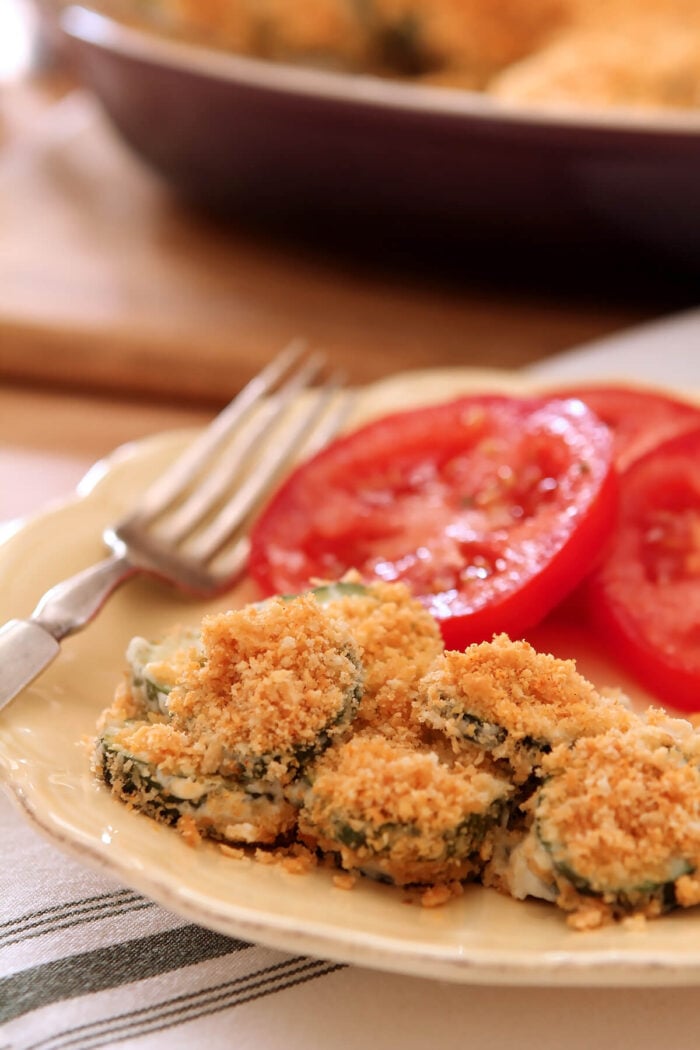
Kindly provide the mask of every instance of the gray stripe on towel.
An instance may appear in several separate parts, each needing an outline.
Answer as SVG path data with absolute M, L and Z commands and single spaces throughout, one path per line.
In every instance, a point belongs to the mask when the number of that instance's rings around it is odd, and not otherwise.
M 193 924 L 189 924 L 180 928 L 57 960 L 21 971 L 0 981 L 0 1021 L 6 1022 L 20 1015 L 58 1001 L 148 978 L 189 965 L 249 948 L 249 943 L 216 933 Z

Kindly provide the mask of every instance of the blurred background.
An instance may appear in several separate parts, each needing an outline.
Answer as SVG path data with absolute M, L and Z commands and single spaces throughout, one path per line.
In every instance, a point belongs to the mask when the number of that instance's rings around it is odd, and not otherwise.
M 33 40 L 36 29 L 37 17 L 34 8 L 22 0 L 11 0 L 0 10 L 0 72 L 4 80 L 25 74 L 31 68 Z
M 538 81 L 526 64 L 515 103 L 513 77 L 490 80 L 473 55 L 469 72 L 441 73 L 409 20 L 383 33 L 380 58 L 390 71 L 362 66 L 355 53 L 339 62 L 305 58 L 309 42 L 266 34 L 237 43 L 211 37 L 211 23 L 228 5 L 181 3 L 100 5 L 116 22 L 81 8 L 57 23 L 64 5 L 5 0 L 0 3 L 0 378 L 9 383 L 202 405 L 220 404 L 282 344 L 299 334 L 325 349 L 359 383 L 407 368 L 464 365 L 512 369 L 631 325 L 695 305 L 700 267 L 700 118 L 681 74 L 690 61 L 684 52 L 660 59 L 643 84 L 626 82 L 612 61 L 602 86 L 588 74 L 558 76 L 557 89 L 611 91 L 612 103 L 548 109 L 537 101 Z M 332 3 L 307 4 L 307 32 L 320 33 Z M 487 23 L 486 42 L 496 55 L 511 45 L 501 23 Z M 644 93 L 673 81 L 675 95 L 647 108 Z M 621 82 L 643 105 L 620 110 L 614 94 Z M 499 12 L 504 22 L 524 6 L 514 0 Z M 269 18 L 293 9 L 267 1 Z M 172 11 L 179 11 L 185 31 L 173 29 Z M 150 23 L 132 15 L 150 10 Z M 474 5 L 452 5 L 462 15 Z
M 14 534 L 23 518 L 70 494 L 94 462 L 124 444 L 175 428 L 201 427 L 270 358 L 297 336 L 323 351 L 352 384 L 425 368 L 495 369 L 500 374 L 536 366 L 538 374 L 569 383 L 581 364 L 558 357 L 572 349 L 633 329 L 616 345 L 626 379 L 673 380 L 672 367 L 696 356 L 700 275 L 700 6 L 698 0 L 105 0 L 98 11 L 48 1 L 0 0 L 0 539 Z M 685 988 L 509 992 L 510 1015 L 492 989 L 493 1013 L 483 1012 L 483 990 L 445 989 L 434 1002 L 460 1039 L 459 1011 L 522 1046 L 524 1028 L 590 1042 L 588 1018 L 594 1015 L 624 1050 L 652 1047 L 673 1027 L 677 1046 L 696 1046 L 698 1010 Z M 21 890 L 17 929 L 32 930 L 35 916 L 63 915 L 53 973 L 90 971 L 98 945 L 111 969 L 112 951 L 126 935 L 142 958 L 142 927 L 123 934 L 108 908 L 101 941 L 61 909 L 109 900 L 0 800 L 10 890 Z M 21 976 L 46 1028 L 30 1038 L 65 1045 L 66 1025 L 93 1038 L 80 1000 L 47 1013 L 43 937 L 28 938 Z M 28 615 L 42 590 L 30 528 L 3 582 L 6 616 Z M 356 1046 L 374 1015 L 353 1009 L 360 1002 L 385 1001 L 374 976 L 329 999 L 327 1013 Z M 87 564 L 101 555 L 96 527 L 91 543 L 54 529 L 41 563 L 65 575 L 66 554 Z M 392 982 L 410 1040 L 440 1030 L 416 985 Z M 251 1046 L 285 1026 L 283 999 L 248 1013 Z M 338 36 L 334 13 L 375 12 L 382 30 L 367 38 L 346 29 Z M 214 979 L 187 965 L 180 985 L 169 979 L 167 996 L 186 995 Z M 607 23 L 584 25 L 582 34 L 559 23 L 563 6 Z M 124 1006 L 124 996 L 90 1009 L 109 1040 L 109 1017 Z M 370 1038 L 396 1045 L 392 1015 L 383 1010 Z M 585 360 L 608 376 L 608 342 Z M 677 386 L 692 387 L 691 369 L 676 368 Z M 342 50 L 318 42 L 326 31 L 343 41 Z M 644 15 L 638 32 L 629 32 L 629 16 Z M 318 1032 L 317 1012 L 302 1009 Z M 338 1006 L 354 1004 L 346 1023 Z

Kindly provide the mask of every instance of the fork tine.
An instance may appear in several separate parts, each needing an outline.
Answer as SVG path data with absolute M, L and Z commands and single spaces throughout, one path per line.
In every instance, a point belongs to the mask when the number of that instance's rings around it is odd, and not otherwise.
M 227 586 L 234 582 L 245 571 L 250 549 L 250 539 L 248 534 L 244 533 L 221 554 L 221 547 L 228 541 L 224 535 L 216 549 L 211 549 L 209 556 L 215 558 L 214 564 L 216 573 L 226 581 Z M 302 446 L 300 454 L 307 455 L 321 448 L 342 426 L 354 400 L 346 391 L 341 400 L 323 418 L 318 428 L 312 432 L 311 440 Z
M 318 452 L 334 437 L 342 430 L 356 402 L 356 392 L 344 391 L 343 397 L 331 412 L 326 413 L 325 417 L 312 431 L 307 441 L 298 450 L 299 458 L 309 458 Z M 343 385 L 343 377 L 337 376 L 336 389 Z
M 296 364 L 307 346 L 303 340 L 294 340 L 249 381 L 235 397 L 169 469 L 154 482 L 141 499 L 138 507 L 128 518 L 130 523 L 145 523 L 160 515 L 191 483 L 210 458 L 224 445 L 229 436 L 251 410 L 291 367 Z
M 224 449 L 217 463 L 208 468 L 202 480 L 172 515 L 155 529 L 159 537 L 169 542 L 181 541 L 223 499 L 250 464 L 250 454 L 273 420 L 289 406 L 294 398 L 316 378 L 323 364 L 323 356 L 317 353 L 310 356 L 262 406 L 260 411 L 247 428 L 232 444 Z
M 343 401 L 336 405 L 334 410 L 330 411 L 331 403 L 336 396 L 344 380 L 339 374 L 335 374 L 314 392 L 309 406 L 288 424 L 284 431 L 274 443 L 270 443 L 264 456 L 256 463 L 256 467 L 221 510 L 205 528 L 201 529 L 187 546 L 188 555 L 204 560 L 213 558 L 235 531 L 241 527 L 252 514 L 261 498 L 270 487 L 283 465 L 291 460 L 303 448 L 325 415 L 324 428 L 326 439 L 337 430 L 348 409 Z

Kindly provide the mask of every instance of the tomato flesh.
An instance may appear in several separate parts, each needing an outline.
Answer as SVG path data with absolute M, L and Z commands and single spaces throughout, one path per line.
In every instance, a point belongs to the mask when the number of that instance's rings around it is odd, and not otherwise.
M 353 567 L 366 579 L 403 580 L 441 623 L 446 644 L 457 648 L 502 630 L 516 635 L 540 620 L 590 570 L 611 527 L 615 509 L 615 481 L 611 467 L 611 440 L 608 430 L 581 402 L 480 396 L 387 416 L 338 440 L 292 474 L 257 521 L 251 536 L 250 573 L 266 593 L 300 591 L 315 578 L 336 579 Z
M 608 555 L 587 586 L 589 607 L 597 627 L 619 659 L 646 687 L 671 706 L 687 710 L 700 710 L 700 427 L 657 446 L 636 462 L 620 478 L 620 517 L 613 544 Z
M 618 386 L 577 386 L 555 392 L 557 397 L 578 397 L 586 403 L 613 432 L 614 440 L 614 457 L 617 467 L 623 470 L 650 449 L 676 435 L 700 426 L 700 408 L 682 400 L 648 389 Z

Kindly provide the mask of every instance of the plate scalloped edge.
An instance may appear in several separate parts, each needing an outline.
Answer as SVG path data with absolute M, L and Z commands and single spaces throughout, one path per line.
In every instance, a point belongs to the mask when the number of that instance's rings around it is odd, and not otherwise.
M 171 591 L 138 580 L 116 595 L 90 628 L 67 642 L 57 663 L 0 715 L 0 764 L 4 781 L 34 825 L 56 844 L 196 922 L 228 934 L 275 947 L 391 971 L 469 983 L 628 986 L 687 984 L 700 982 L 700 914 L 673 915 L 634 933 L 614 927 L 583 935 L 567 929 L 560 914 L 544 904 L 515 902 L 480 887 L 467 887 L 463 897 L 438 910 L 407 907 L 400 892 L 364 881 L 351 892 L 335 888 L 327 870 L 296 877 L 280 869 L 226 858 L 213 845 L 192 851 L 174 832 L 122 807 L 92 780 L 79 741 L 92 727 L 121 673 L 123 647 L 132 633 L 164 626 L 183 616 L 196 620 L 202 610 L 179 601 Z M 0 596 L 0 616 L 23 615 L 35 604 L 36 579 L 51 580 L 100 556 L 100 528 L 181 448 L 188 432 L 176 432 L 125 446 L 92 469 L 79 497 L 29 521 L 0 546 L 0 573 L 6 584 Z M 490 371 L 436 370 L 397 376 L 366 389 L 358 418 L 472 389 L 529 390 L 530 383 L 514 376 Z M 245 588 L 235 600 L 245 600 Z

